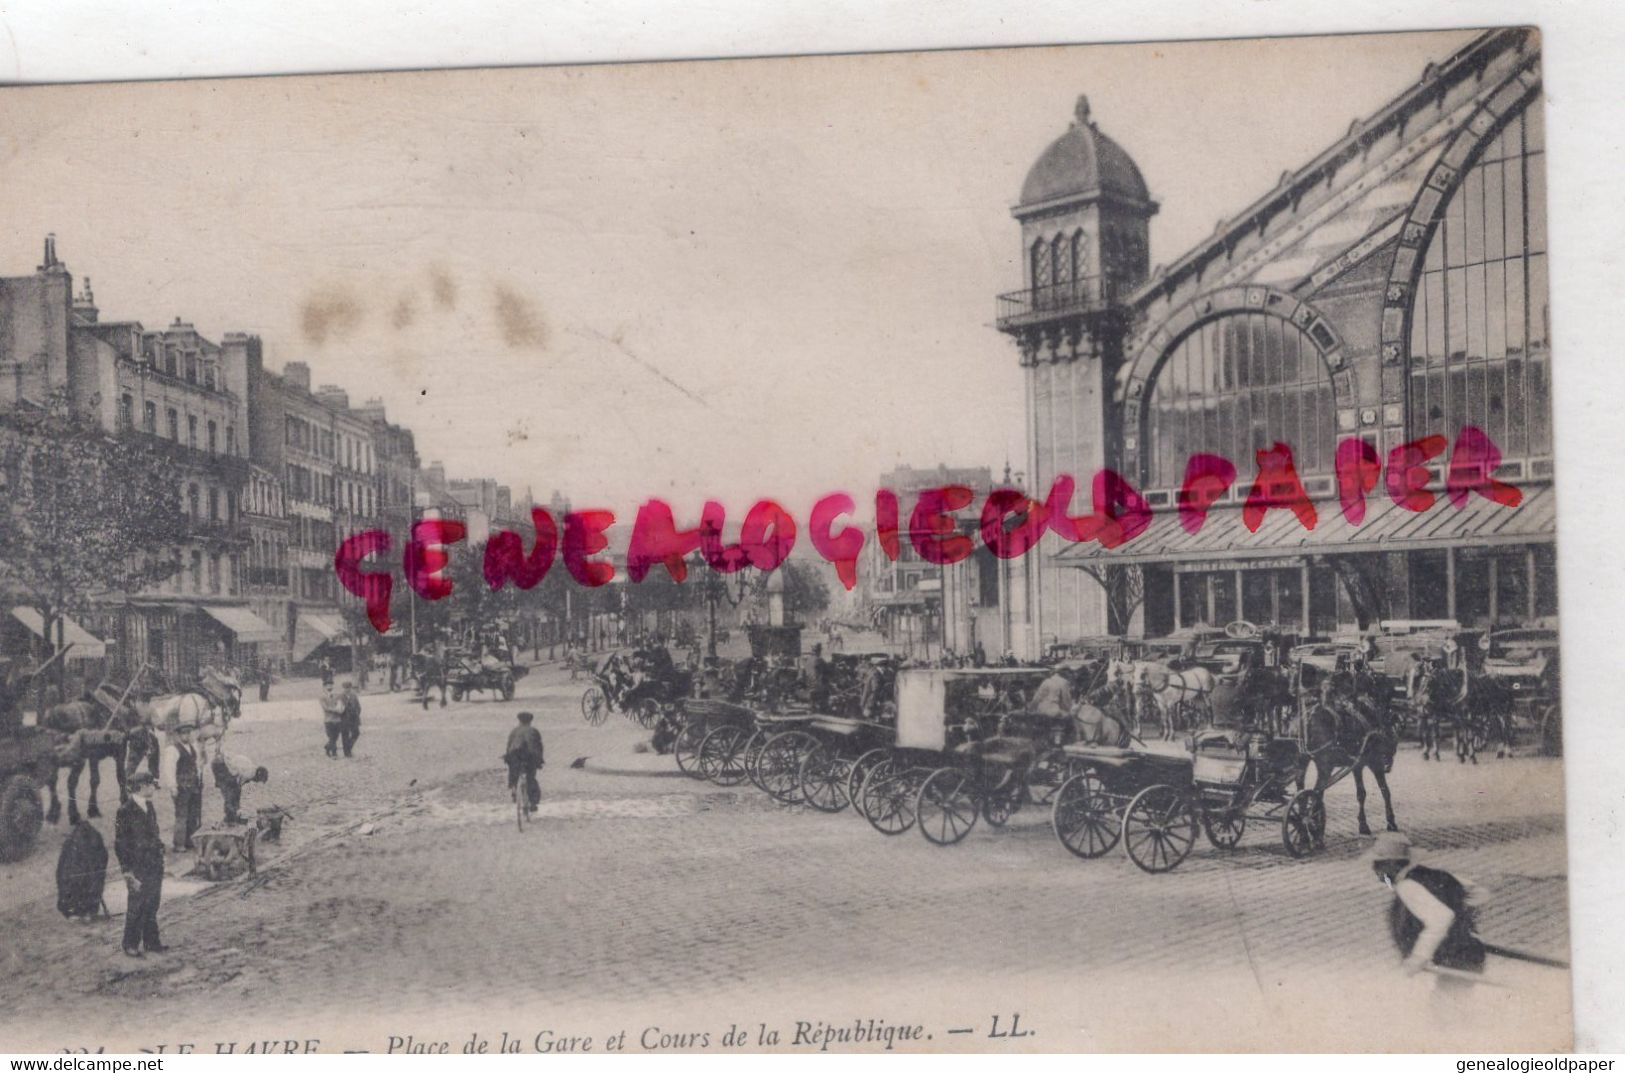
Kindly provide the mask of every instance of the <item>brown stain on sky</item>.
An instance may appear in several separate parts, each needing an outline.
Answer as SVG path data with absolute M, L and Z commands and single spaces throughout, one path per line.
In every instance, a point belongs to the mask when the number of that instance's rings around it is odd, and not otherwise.
M 349 291 L 340 286 L 306 299 L 301 308 L 300 318 L 301 330 L 307 341 L 315 345 L 322 345 L 329 337 L 342 338 L 349 335 L 360 325 L 362 318 L 362 306 Z
M 416 318 L 416 303 L 411 295 L 403 295 L 397 302 L 391 312 L 390 321 L 393 328 L 400 330 L 410 327 Z
M 441 266 L 431 266 L 430 271 L 431 294 L 436 305 L 444 310 L 455 310 L 457 297 L 457 286 L 450 274 Z
M 495 293 L 495 310 L 505 343 L 512 348 L 528 347 L 541 348 L 547 344 L 547 326 L 539 311 L 535 309 L 531 302 L 507 286 L 498 284 Z

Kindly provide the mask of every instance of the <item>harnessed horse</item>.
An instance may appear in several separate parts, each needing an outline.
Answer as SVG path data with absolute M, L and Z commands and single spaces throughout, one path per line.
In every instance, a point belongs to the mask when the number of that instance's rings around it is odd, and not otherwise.
M 98 802 L 101 761 L 112 760 L 121 803 L 125 798 L 128 755 L 131 750 L 145 751 L 145 739 L 138 734 L 143 720 L 136 708 L 104 682 L 74 701 L 46 708 L 40 721 L 42 726 L 63 738 L 63 744 L 57 755 L 57 768 L 68 768 L 67 789 L 69 823 L 76 826 L 81 819 L 77 804 L 78 783 L 88 764 L 90 778 L 87 817 L 98 818 L 101 814 Z M 54 776 L 48 788 L 51 801 L 46 815 L 49 822 L 56 823 L 62 813 Z
M 143 754 L 151 769 L 157 764 L 158 734 L 168 737 L 181 725 L 195 728 L 200 765 L 207 764 L 211 750 L 217 750 L 231 720 L 240 714 L 242 687 L 235 675 L 210 667 L 200 672 L 197 690 L 155 696 L 138 705 L 148 732 L 146 745 L 149 750 Z M 142 756 L 126 755 L 130 770 L 139 765 Z
M 1308 756 L 1316 771 L 1315 789 L 1318 794 L 1326 790 L 1332 769 L 1346 766 L 1354 778 L 1358 808 L 1359 833 L 1371 834 L 1365 811 L 1366 792 L 1362 772 L 1370 772 L 1383 797 L 1387 830 L 1398 830 L 1386 777 L 1397 751 L 1398 737 L 1380 693 L 1362 697 L 1357 678 L 1348 671 L 1339 671 L 1328 677 L 1322 688 L 1320 702 L 1306 715 L 1305 740 Z M 1298 785 L 1301 790 L 1305 774 L 1300 770 Z
M 1510 753 L 1510 721 L 1513 709 L 1513 694 L 1505 683 L 1491 676 L 1474 675 L 1462 668 L 1447 668 L 1438 661 L 1428 660 L 1423 662 L 1407 684 L 1416 708 L 1424 758 L 1442 759 L 1440 747 L 1441 724 L 1448 721 L 1452 729 L 1458 762 L 1477 762 L 1477 730 L 1481 725 L 1487 740 L 1495 740 L 1498 759 Z
M 1112 683 L 1127 683 L 1135 722 L 1143 725 L 1148 713 L 1156 713 L 1161 727 L 1163 740 L 1171 740 L 1180 731 L 1203 717 L 1211 718 L 1211 699 L 1216 683 L 1213 673 L 1202 667 L 1176 669 L 1164 664 L 1147 661 L 1112 660 L 1108 674 Z

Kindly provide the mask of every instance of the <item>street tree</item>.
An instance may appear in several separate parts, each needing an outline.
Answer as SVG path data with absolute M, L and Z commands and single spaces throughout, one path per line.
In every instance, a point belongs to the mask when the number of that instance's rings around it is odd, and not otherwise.
M 96 601 L 139 592 L 175 574 L 181 568 L 171 549 L 189 535 L 188 522 L 180 504 L 183 470 L 174 453 L 132 430 L 109 436 L 89 416 L 75 413 L 60 393 L 41 407 L 20 408 L 0 416 L 0 547 L 0 583 L 14 600 L 37 610 L 51 655 L 65 646 L 65 615 L 87 612 Z M 64 681 L 58 660 L 58 688 Z

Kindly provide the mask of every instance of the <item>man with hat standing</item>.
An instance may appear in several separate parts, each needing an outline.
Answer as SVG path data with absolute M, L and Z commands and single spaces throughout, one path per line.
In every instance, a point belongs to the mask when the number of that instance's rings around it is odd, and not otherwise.
M 1367 857 L 1376 875 L 1395 895 L 1389 910 L 1390 933 L 1402 957 L 1405 972 L 1412 975 L 1432 966 L 1451 971 L 1439 974 L 1440 986 L 1456 986 L 1471 983 L 1455 973 L 1483 973 L 1487 951 L 1476 935 L 1474 914 L 1466 885 L 1446 871 L 1413 863 L 1410 840 L 1398 832 L 1379 833 Z
M 360 734 L 361 726 L 361 704 L 354 681 L 346 679 L 342 686 L 341 740 L 343 754 L 347 759 L 353 756 L 352 750 Z
M 124 875 L 128 891 L 122 949 L 128 957 L 141 957 L 143 946 L 147 952 L 159 953 L 166 949 L 160 939 L 157 917 L 164 875 L 164 846 L 153 804 L 154 780 L 148 772 L 136 772 L 128 781 L 129 795 L 119 808 L 115 823 L 115 854 Z
M 193 835 L 201 825 L 203 787 L 198 752 L 191 739 L 193 728 L 190 724 L 180 724 L 175 729 L 172 743 L 173 757 L 169 771 L 174 807 L 173 849 L 177 852 L 193 849 Z

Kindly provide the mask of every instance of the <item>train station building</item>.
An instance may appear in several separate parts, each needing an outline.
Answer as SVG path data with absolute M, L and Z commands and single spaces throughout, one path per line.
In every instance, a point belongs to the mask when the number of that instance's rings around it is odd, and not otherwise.
M 1080 97 L 1069 128 L 1037 157 L 1012 211 L 1019 226 L 1025 277 L 1021 289 L 998 296 L 996 327 L 1013 342 L 1026 385 L 1027 487 L 1040 498 L 1059 473 L 1078 479 L 1074 511 L 1086 510 L 1091 477 L 1102 468 L 1120 473 L 1155 511 L 1150 527 L 1115 549 L 1050 536 L 1001 572 L 998 614 L 978 617 L 984 645 L 1031 658 L 1053 643 L 1110 633 L 1153 636 L 1240 619 L 1324 635 L 1393 618 L 1454 619 L 1466 627 L 1525 622 L 1557 613 L 1543 124 L 1538 34 L 1528 30 L 1494 30 L 1426 68 L 1415 83 L 1374 115 L 1355 118 L 1339 140 L 1222 223 L 1208 239 L 1151 269 L 1148 222 L 1160 207 L 1139 168 Z M 1448 450 L 1427 461 L 1436 502 L 1424 511 L 1399 506 L 1378 482 L 1359 525 L 1341 513 L 1334 461 L 1339 444 L 1358 438 L 1383 462 L 1402 444 L 1437 435 L 1452 443 L 1468 427 L 1483 430 L 1502 455 L 1492 477 L 1519 489 L 1518 506 L 1444 495 Z M 1254 532 L 1241 513 L 1262 452 L 1285 443 L 1317 514 L 1312 528 L 1288 510 L 1270 510 Z M 1178 506 L 1192 455 L 1229 459 L 1237 472 L 1196 532 L 1181 523 Z M 972 585 L 971 572 L 950 569 L 945 587 Z

